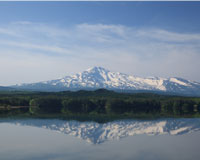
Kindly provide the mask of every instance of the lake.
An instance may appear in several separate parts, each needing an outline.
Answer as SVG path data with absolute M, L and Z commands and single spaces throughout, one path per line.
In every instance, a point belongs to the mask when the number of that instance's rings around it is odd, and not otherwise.
M 149 120 L 121 120 L 105 123 L 87 122 L 69 121 L 53 119 L 3 119 L 0 120 L 0 159 L 5 160 L 34 160 L 38 159 L 59 160 L 78 160 L 82 159 L 89 160 L 109 160 L 113 159 L 118 160 L 176 160 L 200 160 L 200 119 L 196 118 L 192 118 L 190 119 L 171 119 Z

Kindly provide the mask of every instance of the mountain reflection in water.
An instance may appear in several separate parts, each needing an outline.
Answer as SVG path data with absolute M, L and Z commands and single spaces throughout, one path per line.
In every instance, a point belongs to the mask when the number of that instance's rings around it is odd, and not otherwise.
M 126 137 L 130 136 L 146 134 L 144 135 L 162 135 L 166 134 L 171 135 L 176 135 L 185 134 L 193 132 L 200 130 L 200 119 L 196 118 L 197 119 L 173 119 L 151 120 L 121 120 L 105 123 L 88 122 L 70 121 L 61 120 L 53 119 L 38 119 L 16 120 L 0 120 L 0 123 L 10 123 L 22 126 L 29 126 L 43 128 L 74 136 L 82 139 L 88 142 L 94 144 L 98 144 L 106 142 L 104 141 L 117 140 Z

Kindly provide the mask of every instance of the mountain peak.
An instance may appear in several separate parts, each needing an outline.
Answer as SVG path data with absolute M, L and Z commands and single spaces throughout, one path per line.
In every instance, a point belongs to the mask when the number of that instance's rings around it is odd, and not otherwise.
M 100 72 L 105 71 L 103 72 L 108 72 L 110 71 L 102 67 L 98 66 L 93 66 L 95 67 L 92 67 L 86 70 L 86 71 L 91 72 Z
M 99 66 L 94 67 L 90 68 L 83 72 L 71 76 L 67 76 L 63 78 L 49 81 L 34 83 L 36 84 L 31 84 L 17 85 L 13 87 L 17 88 L 28 89 L 43 91 L 43 87 L 45 91 L 50 88 L 50 89 L 58 91 L 69 90 L 92 89 L 92 90 L 102 88 L 113 90 L 132 90 L 153 91 L 165 92 L 182 94 L 191 95 L 200 95 L 200 83 L 186 80 L 181 78 L 175 78 L 171 77 L 171 78 L 150 77 L 146 78 L 138 77 L 117 72 L 113 72 Z

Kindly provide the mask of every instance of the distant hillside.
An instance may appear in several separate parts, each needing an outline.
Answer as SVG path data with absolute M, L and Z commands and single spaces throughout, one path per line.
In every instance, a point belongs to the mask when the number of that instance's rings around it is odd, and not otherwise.
M 16 89 L 10 87 L 6 87 L 0 86 L 0 91 L 12 91 Z

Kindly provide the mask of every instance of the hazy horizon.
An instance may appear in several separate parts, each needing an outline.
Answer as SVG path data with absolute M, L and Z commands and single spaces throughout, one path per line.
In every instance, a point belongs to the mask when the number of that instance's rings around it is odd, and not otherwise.
M 0 86 L 6 86 L 21 83 L 29 83 L 55 79 L 80 72 L 95 66 L 100 66 L 114 72 L 119 72 L 142 77 L 154 76 L 166 78 L 171 77 L 179 77 L 195 81 L 200 82 L 200 76 L 198 68 L 200 68 L 200 22 L 198 21 L 200 13 L 200 2 L 0 2 L 0 70 L 1 75 Z

